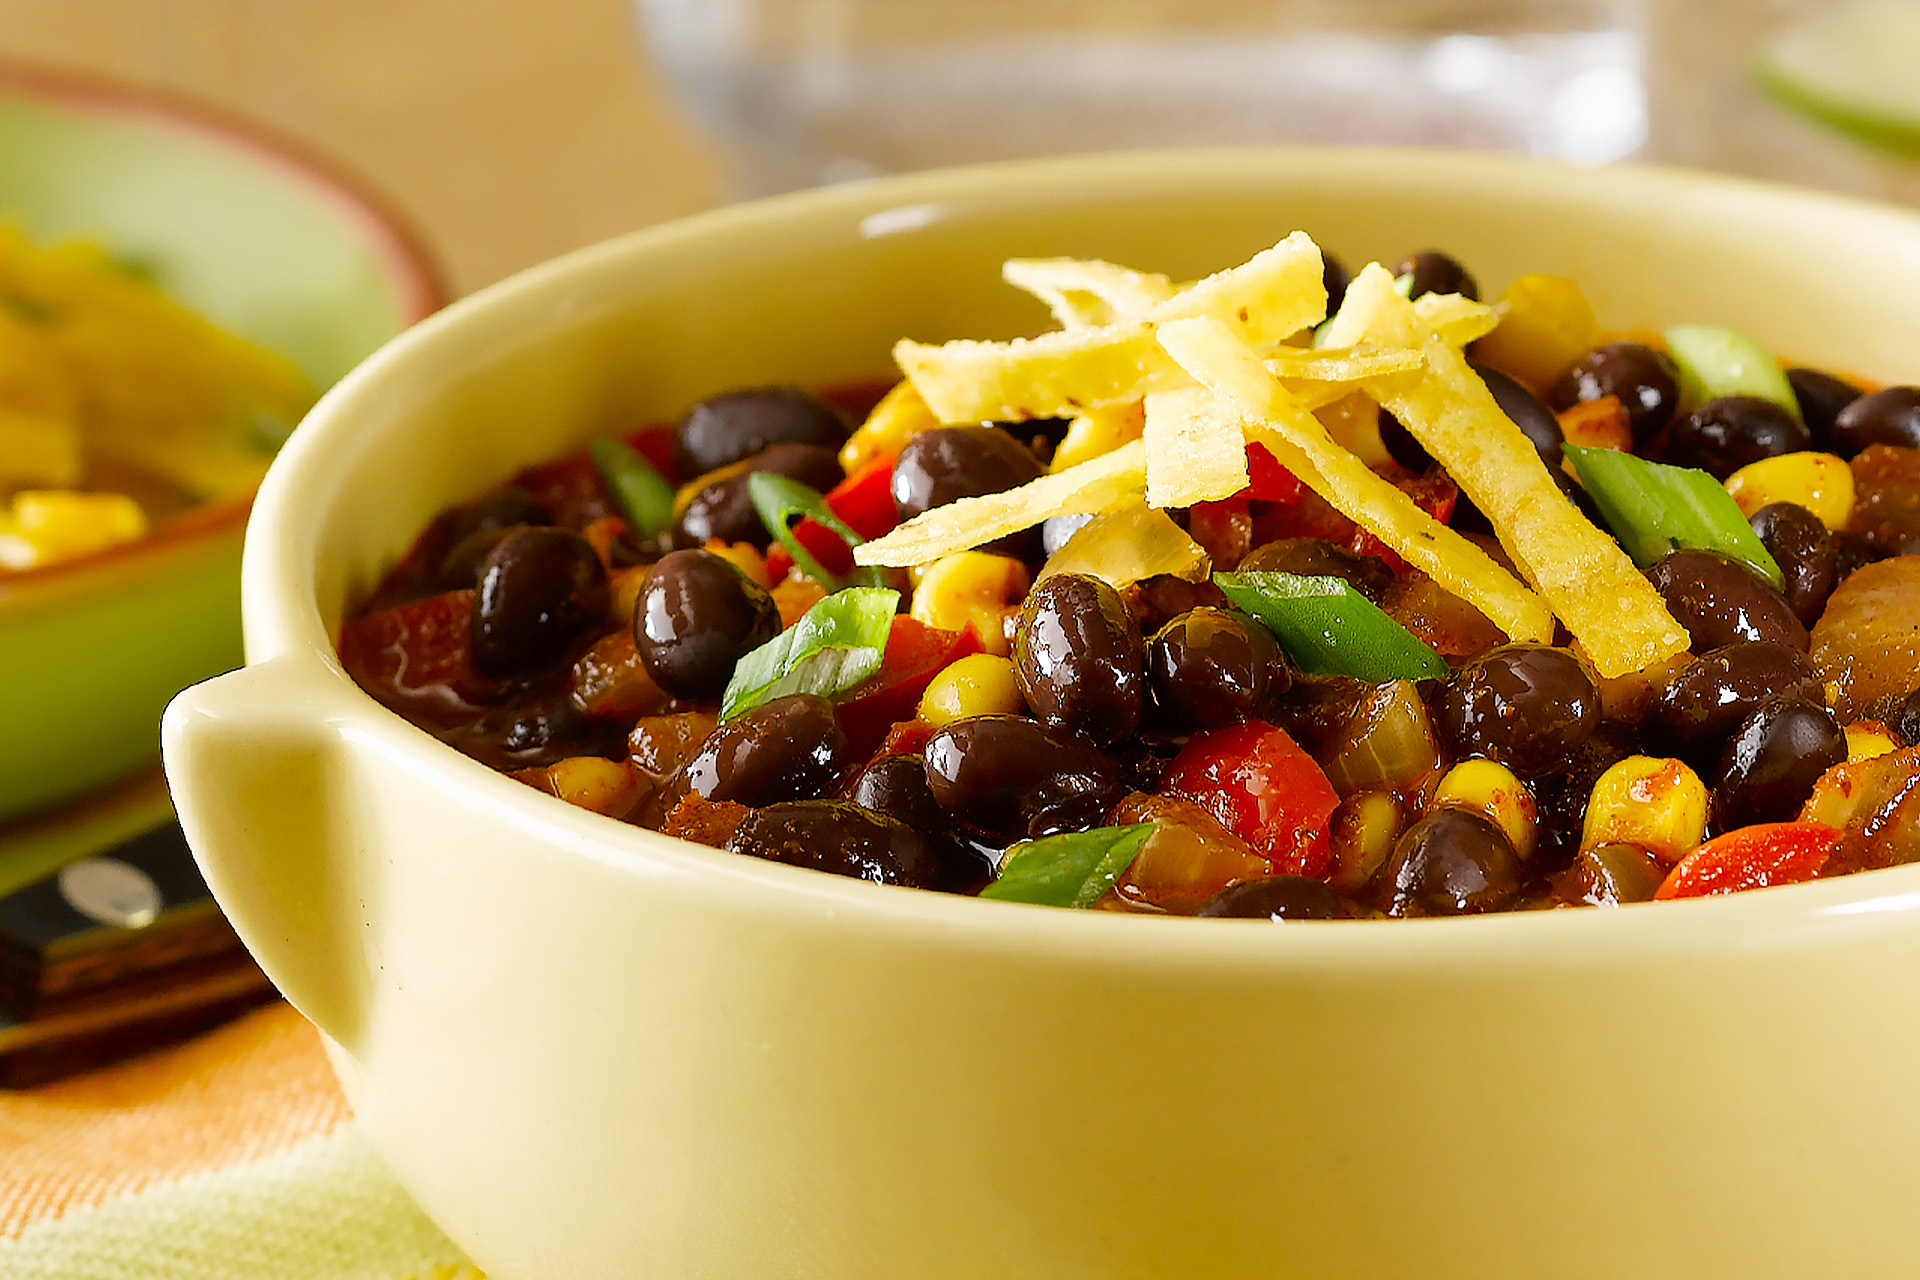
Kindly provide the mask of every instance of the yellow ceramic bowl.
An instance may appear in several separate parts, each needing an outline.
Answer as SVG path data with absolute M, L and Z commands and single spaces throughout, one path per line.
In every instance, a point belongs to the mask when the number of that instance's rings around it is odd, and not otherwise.
M 220 325 L 291 357 L 316 386 L 324 388 L 382 342 L 444 300 L 433 266 L 405 229 L 374 200 L 324 166 L 243 126 L 174 102 L 69 77 L 0 66 L 0 223 L 22 226 L 37 242 L 86 237 L 147 270 L 166 292 Z M 0 576 L 0 823 L 98 787 L 157 758 L 159 712 L 178 689 L 239 663 L 238 565 L 246 496 L 193 511 L 140 542 L 24 573 Z
M 1291 926 L 1076 913 L 874 886 L 678 843 L 568 807 L 461 757 L 364 697 L 334 662 L 330 633 L 430 514 L 526 463 L 736 384 L 881 375 L 893 339 L 1020 333 L 1044 317 L 997 280 L 1006 255 L 1092 254 L 1185 278 L 1236 261 L 1301 226 L 1353 264 L 1435 244 L 1459 254 L 1491 290 L 1533 269 L 1577 277 L 1610 323 L 1728 322 L 1804 359 L 1896 378 L 1920 378 L 1920 218 L 1792 192 L 1670 172 L 1584 171 L 1444 153 L 1278 152 L 1124 156 L 938 173 L 783 198 L 649 230 L 542 267 L 459 304 L 390 345 L 332 392 L 299 431 L 261 490 L 243 573 L 249 667 L 189 691 L 169 710 L 165 749 L 183 820 L 216 893 L 275 981 L 323 1030 L 363 1128 L 431 1216 L 500 1280 L 627 1276 L 900 1280 L 1351 1277 L 1500 1278 L 1911 1277 L 1920 1266 L 1911 1223 L 1920 1184 L 1920 866 L 1720 899 L 1581 913 Z

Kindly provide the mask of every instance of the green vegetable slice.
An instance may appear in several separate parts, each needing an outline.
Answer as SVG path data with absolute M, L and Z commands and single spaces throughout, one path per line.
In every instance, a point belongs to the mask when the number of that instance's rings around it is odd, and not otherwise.
M 1448 676 L 1449 670 L 1438 654 L 1340 578 L 1252 571 L 1214 574 L 1214 580 L 1231 602 L 1266 625 L 1301 670 L 1318 675 L 1348 675 L 1374 683 Z
M 722 697 L 721 720 L 726 720 L 775 698 L 799 692 L 829 697 L 857 685 L 879 669 L 900 593 L 888 588 L 855 587 L 841 590 L 819 601 L 792 626 L 740 659 Z
M 1683 379 L 1697 400 L 1736 395 L 1756 396 L 1779 404 L 1798 420 L 1801 414 L 1791 387 L 1773 354 L 1756 340 L 1732 330 L 1704 325 L 1675 325 L 1663 334 Z
M 750 499 L 765 528 L 790 554 L 803 571 L 831 589 L 854 585 L 876 587 L 884 581 L 881 569 L 859 565 L 844 578 L 828 572 L 793 534 L 792 523 L 799 518 L 811 518 L 841 538 L 851 550 L 865 540 L 830 510 L 821 493 L 800 481 L 776 473 L 763 471 L 753 473 L 747 482 Z
M 601 437 L 588 446 L 592 459 L 611 490 L 621 511 L 637 535 L 652 539 L 672 525 L 675 489 L 638 451 L 614 437 Z
M 1620 451 L 1567 445 L 1564 453 L 1574 464 L 1578 477 L 1623 548 L 1638 566 L 1645 569 L 1673 550 L 1685 548 L 1721 553 L 1740 561 L 1767 577 L 1777 587 L 1783 586 L 1782 572 L 1722 484 L 1704 471 L 1656 463 Z
M 997 878 L 979 893 L 980 897 L 1061 907 L 1087 908 L 1105 894 L 1128 868 L 1156 827 L 1147 823 L 1055 835 L 1016 844 L 1005 854 Z
M 1782 28 L 1767 46 L 1753 71 L 1758 83 L 1782 105 L 1858 139 L 1911 158 L 1920 156 L 1920 81 L 1913 73 L 1920 60 L 1920 9 L 1908 0 L 1854 0 L 1802 6 L 1803 16 Z

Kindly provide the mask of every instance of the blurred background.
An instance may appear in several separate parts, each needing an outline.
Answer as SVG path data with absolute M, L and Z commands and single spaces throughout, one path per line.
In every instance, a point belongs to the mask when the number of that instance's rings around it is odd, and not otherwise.
M 400 209 L 434 248 L 454 291 L 460 294 L 570 248 L 709 206 L 724 195 L 718 163 L 643 68 L 624 0 L 0 0 L 0 60 L 50 64 L 176 92 L 250 118 L 348 170 Z
M 249 116 L 354 171 L 409 215 L 437 250 L 457 293 L 578 245 L 745 195 L 937 163 L 1108 146 L 1191 142 L 1386 141 L 1505 148 L 1591 163 L 1637 158 L 1722 168 L 1906 201 L 1920 191 L 1911 165 L 1809 118 L 1825 113 L 1858 134 L 1920 114 L 1910 72 L 1920 48 L 1913 0 L 969 0 L 160 0 L 0 0 L 0 58 L 57 64 L 175 91 Z M 1778 62 L 1781 43 L 1800 106 L 1787 111 L 1755 86 L 1755 68 Z

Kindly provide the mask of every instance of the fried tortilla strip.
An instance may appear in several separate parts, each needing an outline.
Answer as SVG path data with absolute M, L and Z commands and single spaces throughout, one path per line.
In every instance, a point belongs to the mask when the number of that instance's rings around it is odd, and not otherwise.
M 854 549 L 854 560 L 860 565 L 911 566 L 974 547 L 1039 523 L 1057 514 L 1098 513 L 1138 499 L 1144 494 L 1146 450 L 1144 440 L 1134 440 L 1107 454 L 1001 493 L 960 499 L 924 512 L 905 522 L 880 539 L 863 543 Z
M 1353 280 L 1361 286 L 1357 292 L 1351 284 L 1340 308 L 1317 335 L 1316 348 L 1322 351 L 1344 348 L 1368 348 L 1418 351 L 1418 334 L 1433 333 L 1456 349 L 1492 331 L 1498 322 L 1499 309 L 1456 294 L 1425 294 L 1409 303 L 1394 286 L 1393 277 L 1376 262 L 1367 266 Z M 1408 327 L 1402 323 L 1409 312 L 1416 323 Z
M 1245 437 L 1259 442 L 1306 485 L 1405 559 L 1482 612 L 1514 641 L 1550 642 L 1554 621 L 1545 604 L 1476 546 L 1417 506 L 1410 497 L 1331 440 L 1324 427 L 1277 383 L 1258 356 L 1225 327 L 1205 317 L 1163 324 L 1158 331 L 1163 347 L 1217 399 L 1217 411 L 1240 418 Z
M 1108 325 L 1133 317 L 1172 297 L 1177 288 L 1166 275 L 1140 272 L 1100 260 L 1057 258 L 1049 259 L 1009 259 L 1003 264 L 1002 274 L 1007 283 L 1030 294 L 1046 304 L 1063 329 L 1072 330 Z
M 1306 235 L 1297 232 L 1244 263 L 1199 281 L 1133 317 L 1111 325 L 1051 333 L 1007 342 L 956 341 L 933 347 L 903 339 L 894 349 L 895 360 L 942 422 L 1005 421 L 1036 417 L 1071 416 L 1084 409 L 1138 400 L 1146 394 L 1185 384 L 1189 380 L 1154 339 L 1154 327 L 1163 321 L 1209 315 L 1258 349 L 1265 350 L 1322 318 L 1326 300 L 1320 251 Z
M 1499 308 L 1474 301 L 1457 294 L 1425 294 L 1411 303 L 1415 316 L 1423 327 L 1448 345 L 1458 349 L 1489 333 L 1497 326 L 1501 312 Z
M 1179 508 L 1230 497 L 1248 485 L 1250 479 L 1243 431 L 1235 417 L 1218 412 L 1212 396 L 1199 387 L 1191 386 L 1149 394 L 1145 401 L 1146 499 L 1155 508 Z M 1194 321 L 1177 321 L 1173 324 L 1190 324 Z
M 1368 382 L 1368 391 L 1413 433 L 1485 515 L 1522 574 L 1547 601 L 1604 679 L 1651 667 L 1687 650 L 1690 638 L 1617 543 L 1586 520 L 1558 488 L 1530 442 L 1506 416 L 1457 348 L 1424 329 L 1415 307 L 1393 292 L 1383 270 L 1371 267 L 1356 279 L 1347 299 L 1361 308 L 1363 336 L 1380 343 L 1419 345 L 1429 368 L 1426 376 L 1390 375 Z

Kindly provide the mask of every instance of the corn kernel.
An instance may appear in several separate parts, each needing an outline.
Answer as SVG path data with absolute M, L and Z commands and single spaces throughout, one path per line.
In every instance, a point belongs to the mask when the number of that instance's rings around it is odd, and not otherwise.
M 916 434 L 942 426 L 910 382 L 903 380 L 892 388 L 873 409 L 864 423 L 854 431 L 842 447 L 838 458 L 842 467 L 849 475 L 882 457 L 897 452 Z
M 919 704 L 918 718 L 936 728 L 955 720 L 990 714 L 1025 714 L 1027 707 L 1011 659 L 982 652 L 959 659 L 938 673 L 928 685 Z
M 1523 783 L 1506 767 L 1492 760 L 1471 758 L 1450 768 L 1437 785 L 1430 807 L 1437 808 L 1447 807 L 1463 809 L 1486 817 L 1502 830 L 1518 855 L 1523 858 L 1530 857 L 1537 843 L 1538 817 L 1533 798 Z
M 1144 429 L 1144 400 L 1118 405 L 1088 409 L 1075 418 L 1055 452 L 1050 465 L 1050 471 L 1059 472 L 1071 466 L 1100 457 L 1142 436 Z
M 1763 459 L 1740 468 L 1727 478 L 1724 485 L 1743 514 L 1749 517 L 1768 504 L 1791 501 L 1808 509 L 1832 532 L 1846 529 L 1854 507 L 1854 479 L 1848 463 L 1832 454 L 1802 451 Z
M 703 549 L 729 561 L 749 579 L 764 589 L 771 589 L 771 580 L 764 558 L 753 544 L 742 542 L 728 544 L 716 539 L 709 539 Z
M 0 548 L 0 560 L 9 568 L 26 568 L 71 558 L 139 539 L 147 533 L 149 525 L 143 510 L 132 498 L 118 494 L 77 492 L 64 490 L 23 490 L 13 497 L 11 518 L 0 518 L 0 531 L 5 534 L 4 546 Z
M 544 789 L 570 804 L 615 818 L 624 818 L 641 797 L 641 779 L 629 761 L 604 759 L 596 756 L 565 757 L 547 767 L 541 780 Z
M 1476 358 L 1524 383 L 1537 392 L 1544 391 L 1570 363 L 1599 343 L 1599 330 L 1593 308 L 1573 281 L 1549 275 L 1532 274 L 1519 277 L 1502 293 L 1498 303 L 1504 310 L 1496 327 L 1475 344 Z
M 1870 759 L 1893 752 L 1899 745 L 1883 723 L 1876 721 L 1862 721 L 1846 726 L 1844 731 L 1847 745 L 1847 759 L 1849 763 Z
M 1376 880 L 1387 863 L 1396 840 L 1407 825 L 1405 807 L 1393 792 L 1382 790 L 1358 791 L 1342 799 L 1329 819 L 1329 841 L 1335 864 L 1329 883 L 1344 896 L 1359 896 Z
M 1707 790 L 1695 772 L 1680 760 L 1630 756 L 1609 767 L 1595 783 L 1588 802 L 1581 843 L 1582 852 L 1607 843 L 1628 843 L 1648 850 L 1665 866 L 1671 866 L 1700 842 L 1704 834 L 1707 812 Z
M 1029 588 L 1027 569 L 1018 560 L 977 551 L 963 551 L 942 558 L 925 567 L 913 595 L 909 615 L 926 625 L 945 630 L 971 630 L 984 652 L 1005 657 L 1012 651 L 1006 624 Z
M 812 578 L 796 573 L 775 584 L 770 592 L 780 616 L 782 629 L 791 627 L 811 608 L 828 594 L 825 586 Z
M 1620 400 L 1609 394 L 1594 400 L 1578 402 L 1556 416 L 1566 443 L 1582 447 L 1601 448 L 1622 452 L 1631 452 L 1633 443 L 1630 418 Z

